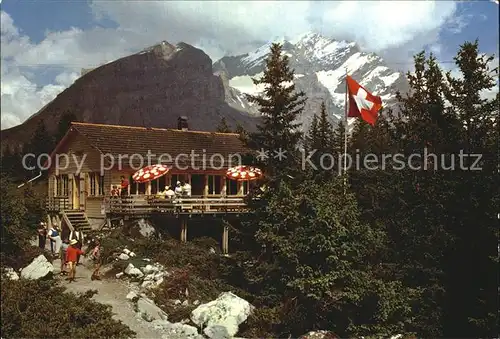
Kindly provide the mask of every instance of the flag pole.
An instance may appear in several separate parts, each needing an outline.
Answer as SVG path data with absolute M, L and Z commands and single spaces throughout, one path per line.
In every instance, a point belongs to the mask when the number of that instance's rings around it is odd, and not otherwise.
M 346 192 L 347 180 L 346 176 L 347 168 L 347 126 L 348 106 L 348 86 L 347 81 L 348 71 L 346 66 L 345 71 L 346 77 L 345 81 L 346 85 L 345 102 L 344 126 L 344 196 Z

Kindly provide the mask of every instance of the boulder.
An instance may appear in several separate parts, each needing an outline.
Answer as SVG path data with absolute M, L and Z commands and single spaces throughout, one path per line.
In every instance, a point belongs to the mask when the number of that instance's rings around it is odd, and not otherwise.
M 341 338 L 334 333 L 330 331 L 322 330 L 318 330 L 316 331 L 311 331 L 306 334 L 302 335 L 299 339 L 339 339 Z
M 233 338 L 238 331 L 238 326 L 246 320 L 253 310 L 253 306 L 245 300 L 230 292 L 222 292 L 216 300 L 210 302 L 199 306 L 191 312 L 191 320 L 198 326 L 205 327 L 204 332 L 209 338 L 217 339 L 224 338 Z
M 201 339 L 204 337 L 199 334 L 197 328 L 186 324 L 178 323 L 171 323 L 165 320 L 154 320 L 151 324 L 155 329 L 159 331 L 163 334 L 162 338 L 169 339 L 185 339 L 183 338 L 192 339 Z
M 154 273 L 158 271 L 158 268 L 152 265 L 149 264 L 145 266 L 140 269 L 145 273 L 143 274 L 149 274 Z
M 156 272 L 154 279 L 157 280 L 163 279 L 164 276 L 167 276 L 168 278 L 169 274 L 168 272 L 158 272 L 157 274 Z
M 21 277 L 25 279 L 35 280 L 38 279 L 52 276 L 54 270 L 54 266 L 46 259 L 44 255 L 40 255 L 32 261 L 29 265 L 22 269 L 21 273 Z
M 133 299 L 138 298 L 137 292 L 136 294 L 134 291 L 131 291 L 127 294 L 126 299 L 133 301 L 131 300 L 135 300 Z
M 149 280 L 144 280 L 141 285 L 142 288 L 146 288 L 151 287 L 154 283 L 153 281 Z
M 115 275 L 117 279 L 120 279 L 124 274 L 125 273 L 121 272 L 119 273 L 118 273 Z
M 167 320 L 168 315 L 162 310 L 151 300 L 148 298 L 142 297 L 137 300 L 137 312 L 141 315 L 143 319 L 150 322 L 154 320 Z
M 146 281 L 154 281 L 155 279 L 155 275 L 153 274 L 149 274 L 145 276 L 144 279 Z
M 136 268 L 133 264 L 129 263 L 129 264 L 125 270 L 124 269 L 124 273 L 130 276 L 141 278 L 144 276 L 144 275 L 140 269 Z
M 126 248 L 125 249 L 124 248 L 122 252 L 125 253 L 123 254 L 129 255 L 129 254 L 131 251 Z
M 144 219 L 140 219 L 137 223 L 138 228 L 139 226 L 139 231 L 142 236 L 147 238 L 153 236 L 156 232 L 155 228 L 148 222 Z
M 133 252 L 130 252 L 129 255 L 130 257 L 134 257 L 137 255 Z
M 118 258 L 122 260 L 128 260 L 130 259 L 129 255 L 125 254 L 126 253 L 121 253 Z
M 7 279 L 12 280 L 19 280 L 19 276 L 16 271 L 12 268 L 10 267 L 6 267 L 8 268 L 5 268 L 4 273 Z

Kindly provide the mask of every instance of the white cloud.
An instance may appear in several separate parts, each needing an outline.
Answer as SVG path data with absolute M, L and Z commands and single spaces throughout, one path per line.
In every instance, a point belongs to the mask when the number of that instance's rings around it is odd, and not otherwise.
M 339 39 L 353 40 L 369 51 L 378 52 L 387 59 L 407 61 L 413 53 L 429 45 L 439 48 L 439 29 L 453 21 L 456 14 L 456 3 L 445 1 L 388 1 L 384 2 L 356 1 L 323 2 L 311 1 L 217 1 L 166 1 L 162 2 L 106 1 L 95 1 L 90 5 L 96 19 L 105 18 L 116 23 L 117 27 L 109 28 L 96 27 L 88 30 L 73 28 L 59 32 L 48 32 L 41 43 L 34 43 L 26 36 L 22 35 L 12 19 L 7 13 L 1 11 L 2 85 L 2 129 L 26 119 L 51 100 L 77 77 L 81 68 L 91 68 L 134 52 L 163 40 L 173 43 L 183 41 L 202 48 L 214 59 L 227 54 L 247 53 L 276 36 L 292 37 L 307 31 L 314 31 Z M 50 81 L 55 84 L 37 83 L 32 75 L 44 69 L 58 70 L 60 74 Z
M 37 85 L 32 78 L 33 71 L 28 68 L 22 68 L 16 61 L 18 56 L 30 51 L 33 46 L 28 37 L 20 35 L 19 31 L 14 25 L 12 18 L 6 13 L 1 11 L 1 51 L 2 55 L 1 72 L 1 123 L 2 129 L 12 127 L 21 123 L 52 100 L 59 93 L 70 85 L 79 76 L 74 72 L 63 69 L 61 73 L 56 76 L 54 84 Z M 38 65 L 35 61 L 31 66 L 36 66 Z
M 195 44 L 208 45 L 219 50 L 218 56 L 224 53 L 244 53 L 275 36 L 286 36 L 291 37 L 311 30 L 340 39 L 354 40 L 363 47 L 376 52 L 410 43 L 418 36 L 427 36 L 426 44 L 437 39 L 437 32 L 442 25 L 449 23 L 456 10 L 455 2 L 433 1 L 383 1 L 379 2 L 361 1 L 329 1 L 325 2 L 305 1 L 236 1 L 200 2 L 190 1 L 182 2 L 168 1 L 166 2 L 153 2 L 146 5 L 142 2 L 94 2 L 92 6 L 96 15 L 105 16 L 119 24 L 121 28 L 158 39 L 179 40 Z

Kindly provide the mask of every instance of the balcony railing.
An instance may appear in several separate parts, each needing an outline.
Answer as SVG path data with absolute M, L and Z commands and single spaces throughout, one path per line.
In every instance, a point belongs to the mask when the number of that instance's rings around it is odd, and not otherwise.
M 141 195 L 132 195 L 123 197 L 106 197 L 105 207 L 106 213 L 117 214 L 124 214 L 141 215 L 166 213 L 177 214 L 203 214 L 238 213 L 245 212 L 246 208 L 246 204 L 243 197 L 207 197 L 199 196 L 166 198 L 153 196 Z
M 71 209 L 72 207 L 68 196 L 55 196 L 53 197 L 48 197 L 46 201 L 46 207 L 48 211 L 53 212 L 62 212 L 62 211 Z

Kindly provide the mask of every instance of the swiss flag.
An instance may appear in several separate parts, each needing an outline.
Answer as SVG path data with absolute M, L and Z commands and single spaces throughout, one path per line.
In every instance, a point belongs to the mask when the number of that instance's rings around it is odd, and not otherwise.
M 378 112 L 382 106 L 382 102 L 381 98 L 370 93 L 352 78 L 348 74 L 346 79 L 347 83 L 349 98 L 349 109 L 347 117 L 360 117 L 369 124 L 373 126 L 376 121 L 378 116 Z

